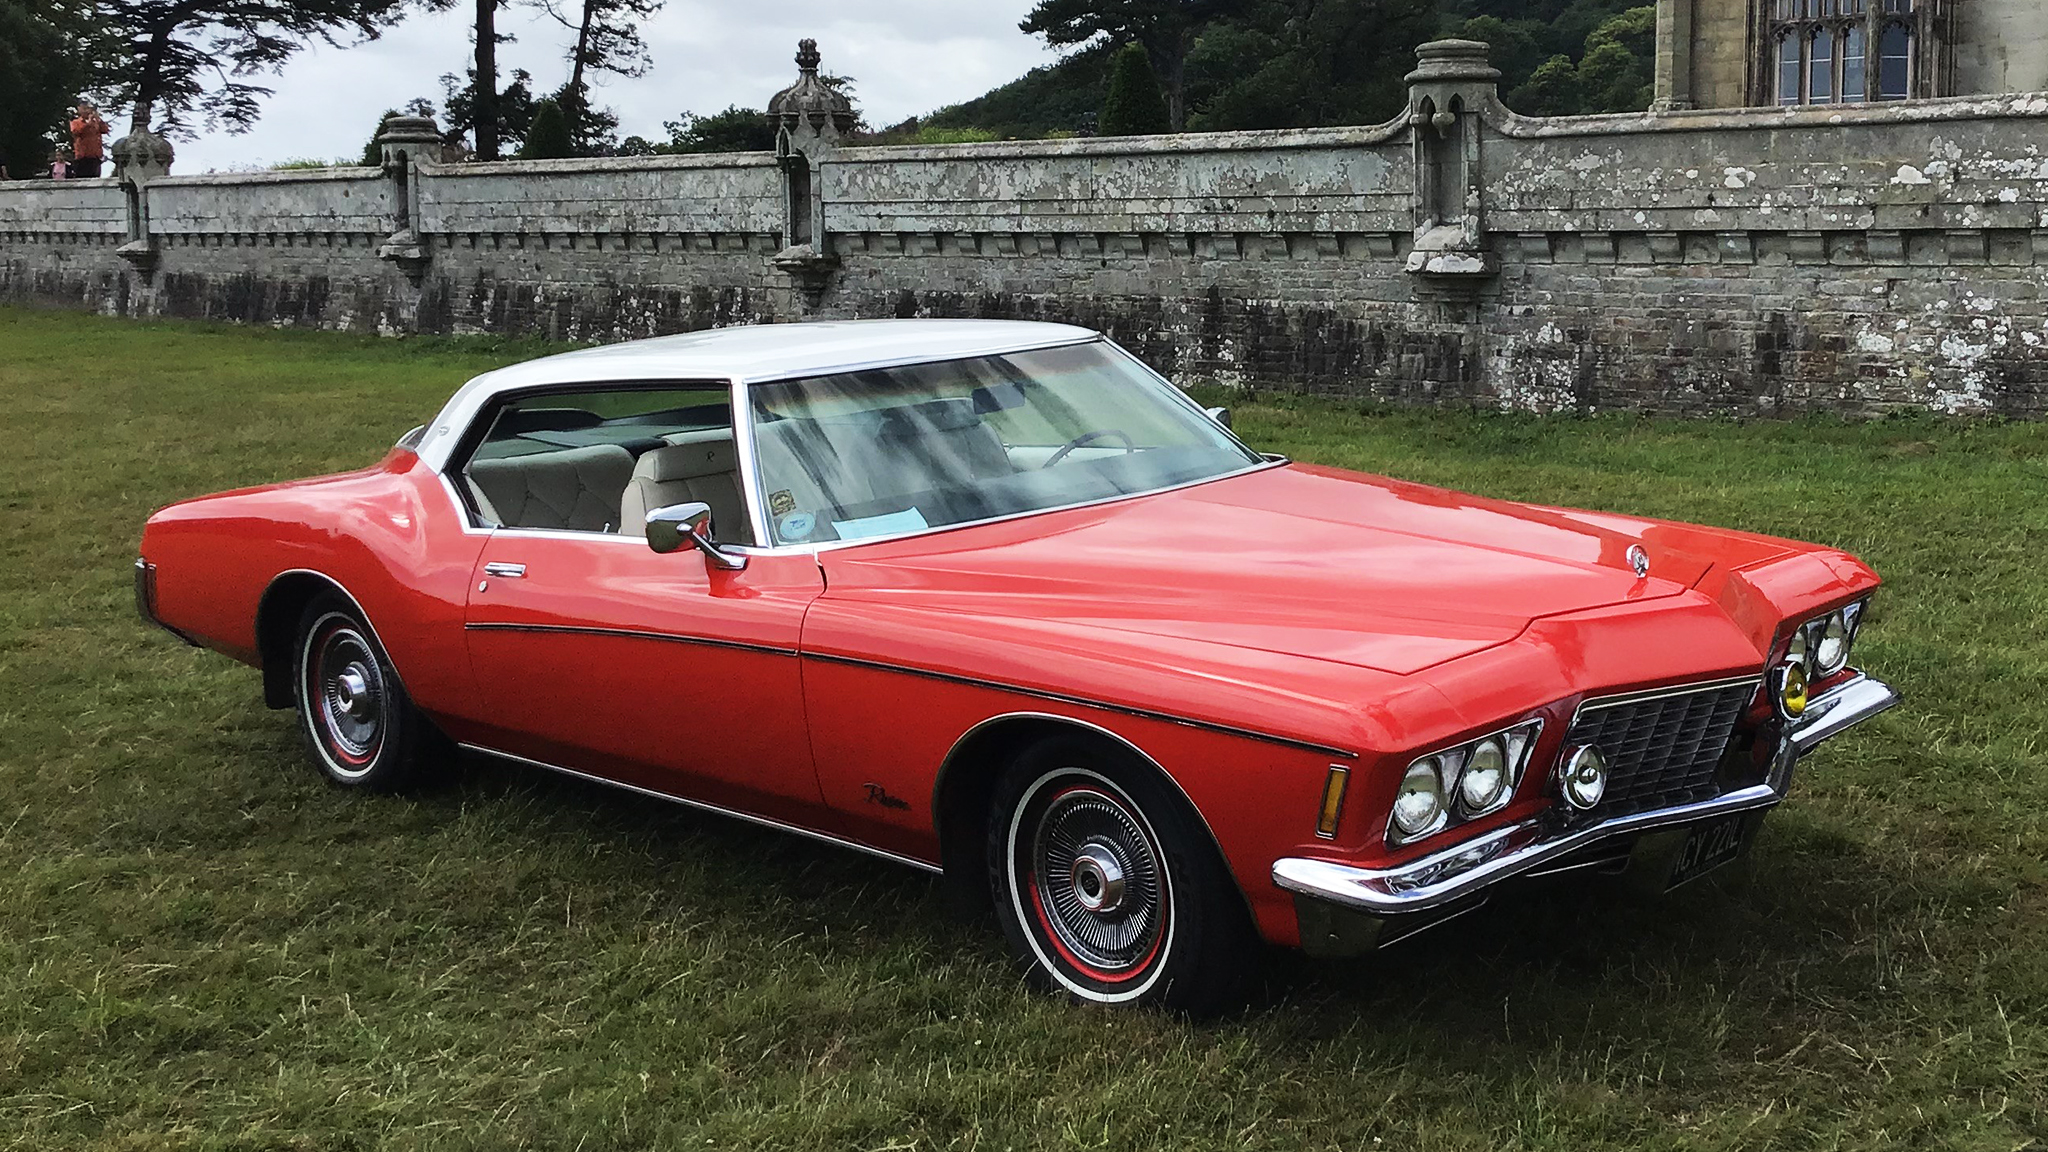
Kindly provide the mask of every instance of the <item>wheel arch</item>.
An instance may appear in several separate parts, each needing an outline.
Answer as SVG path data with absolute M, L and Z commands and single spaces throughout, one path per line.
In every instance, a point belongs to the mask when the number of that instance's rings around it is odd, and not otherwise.
M 1020 711 L 1000 714 L 978 722 L 957 738 L 942 762 L 934 784 L 931 805 L 942 871 L 955 892 L 979 906 L 989 901 L 985 854 L 986 818 L 998 777 L 1012 755 L 1034 742 L 1053 736 L 1083 736 L 1129 758 L 1162 781 L 1184 802 L 1207 837 L 1248 916 L 1252 915 L 1250 904 L 1207 817 L 1181 784 L 1153 757 L 1132 740 L 1108 728 L 1072 717 L 1040 712 Z
M 266 587 L 258 602 L 255 629 L 266 706 L 277 710 L 295 707 L 292 652 L 297 624 L 307 605 L 323 593 L 334 593 L 346 600 L 360 617 L 388 661 L 391 653 L 378 634 L 374 622 L 359 600 L 335 578 L 312 569 L 291 569 L 276 575 Z

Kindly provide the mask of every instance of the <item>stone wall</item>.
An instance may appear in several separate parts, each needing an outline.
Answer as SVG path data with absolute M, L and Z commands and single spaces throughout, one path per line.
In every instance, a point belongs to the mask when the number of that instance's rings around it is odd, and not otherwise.
M 1426 45 L 1406 113 L 1380 127 L 896 148 L 844 147 L 832 107 L 784 107 L 782 154 L 443 165 L 413 163 L 392 138 L 385 168 L 138 180 L 0 185 L 0 297 L 131 315 L 174 315 L 397 332 L 525 332 L 607 341 L 732 323 L 906 315 L 1063 319 L 1103 329 L 1180 381 L 1548 411 L 1622 408 L 1680 413 L 1873 412 L 1895 407 L 2048 416 L 2048 95 L 1917 102 L 1879 107 L 1530 119 L 1500 107 L 1480 45 Z

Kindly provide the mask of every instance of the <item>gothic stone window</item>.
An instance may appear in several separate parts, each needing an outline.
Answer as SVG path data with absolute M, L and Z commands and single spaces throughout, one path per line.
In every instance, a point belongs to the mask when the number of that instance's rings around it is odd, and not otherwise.
M 1781 105 L 1848 103 L 1905 99 L 1931 93 L 1928 72 L 1934 53 L 1927 50 L 1933 31 L 1928 16 L 1934 0 L 1769 0 L 1769 62 L 1774 101 Z

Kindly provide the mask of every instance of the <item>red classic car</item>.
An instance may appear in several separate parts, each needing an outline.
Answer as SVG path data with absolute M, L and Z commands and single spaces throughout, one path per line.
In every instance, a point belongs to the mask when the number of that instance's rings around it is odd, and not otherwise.
M 461 747 L 744 818 L 949 876 L 987 898 L 1034 980 L 1084 1000 L 1217 1008 L 1240 993 L 1261 939 L 1322 954 L 1357 954 L 1470 910 L 1510 881 L 1586 869 L 1680 884 L 1739 855 L 1813 746 L 1898 701 L 1849 661 L 1876 575 L 1844 552 L 1733 531 L 1499 501 L 1258 454 L 1146 366 L 1095 332 L 1060 325 L 964 321 L 877 321 L 733 328 L 572 352 L 480 375 L 371 469 L 183 501 L 149 519 L 136 568 L 140 612 L 179 636 L 260 668 L 269 704 L 295 708 L 313 764 L 338 786 L 396 790 Z

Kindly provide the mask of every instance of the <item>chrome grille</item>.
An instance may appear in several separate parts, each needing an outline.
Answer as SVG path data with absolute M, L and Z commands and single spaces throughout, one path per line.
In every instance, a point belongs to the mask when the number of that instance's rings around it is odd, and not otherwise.
M 1602 816 L 1625 815 L 1713 798 L 1721 791 L 1715 779 L 1718 764 L 1734 735 L 1736 725 L 1755 695 L 1759 678 L 1661 691 L 1586 703 L 1580 708 L 1569 731 L 1567 745 L 1596 744 L 1610 765 L 1606 794 L 1595 811 Z

